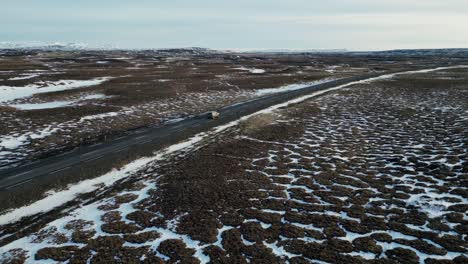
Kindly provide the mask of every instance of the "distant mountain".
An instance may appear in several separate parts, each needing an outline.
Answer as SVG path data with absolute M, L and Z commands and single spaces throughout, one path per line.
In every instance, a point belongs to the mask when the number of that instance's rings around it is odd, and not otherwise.
M 115 49 L 115 47 L 108 45 L 104 45 L 100 47 L 89 47 L 89 45 L 85 43 L 72 43 L 50 42 L 0 42 L 0 49 L 4 49 L 27 50 L 60 50 L 64 51 L 83 50 L 108 50 Z
M 227 52 L 251 53 L 345 53 L 349 52 L 348 50 L 344 49 L 228 49 Z
M 96 47 L 97 46 L 92 47 L 85 43 L 69 43 L 53 42 L 49 43 L 39 42 L 21 42 L 17 43 L 13 42 L 0 42 L 0 50 L 9 50 L 32 51 L 36 50 L 51 51 L 72 51 L 95 50 L 124 50 L 111 45 L 104 45 Z M 192 55 L 201 55 L 206 54 L 221 53 L 218 51 L 206 48 L 196 47 L 188 47 L 186 48 L 177 48 L 155 49 L 127 49 L 130 51 L 149 51 L 161 54 L 169 54 Z
M 327 49 L 323 50 L 317 49 L 239 49 L 217 50 L 199 47 L 188 47 L 186 48 L 147 49 L 127 49 L 130 51 L 150 51 L 160 54 L 185 55 L 209 55 L 227 53 L 258 53 L 281 54 L 296 54 L 300 53 L 321 54 L 347 54 L 361 56 L 445 56 L 468 57 L 468 49 L 459 48 L 451 49 L 404 49 L 381 51 L 349 51 L 345 49 Z M 52 51 L 69 51 L 92 50 L 126 50 L 120 49 L 115 46 L 106 44 L 92 47 L 85 43 L 39 42 L 0 42 L 0 50 L 12 50 L 26 52 L 37 50 Z
M 216 50 L 206 48 L 196 47 L 189 47 L 187 48 L 177 48 L 157 49 L 149 49 L 152 51 L 161 54 L 170 54 L 189 55 L 196 55 L 213 54 L 217 54 L 221 52 Z
M 448 57 L 446 56 L 467 57 L 468 55 L 468 49 L 460 48 L 453 48 L 451 49 L 402 49 L 382 51 L 351 51 L 344 49 L 317 50 L 313 49 L 296 50 L 286 49 L 270 49 L 248 50 L 229 50 L 229 52 L 252 53 L 277 53 L 279 54 L 284 53 L 289 54 L 287 53 L 296 54 L 300 53 L 321 54 L 343 54 L 356 55 L 367 56 L 365 55 L 374 56 L 399 56 L 403 57 L 408 56 L 441 56 Z
M 462 48 L 455 48 L 451 49 L 403 49 L 383 51 L 359 52 L 351 52 L 352 54 L 359 55 L 368 55 L 391 56 L 464 56 L 464 57 L 468 56 L 468 49 Z

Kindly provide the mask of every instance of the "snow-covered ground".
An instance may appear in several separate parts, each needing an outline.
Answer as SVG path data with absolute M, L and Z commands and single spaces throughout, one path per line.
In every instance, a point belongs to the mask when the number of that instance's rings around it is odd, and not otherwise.
M 41 75 L 40 73 L 30 73 L 26 74 L 21 74 L 20 76 L 16 77 L 9 78 L 8 80 L 11 81 L 21 80 L 25 80 L 37 77 Z
M 119 124 L 133 122 L 138 122 L 144 118 L 153 120 L 153 124 L 160 124 L 192 114 L 195 110 L 203 112 L 223 106 L 223 102 L 230 104 L 233 102 L 242 101 L 255 95 L 250 91 L 218 91 L 207 93 L 192 93 L 184 94 L 176 98 L 169 98 L 128 107 L 122 107 L 120 110 L 103 113 L 86 115 L 78 118 L 63 122 L 51 122 L 46 124 L 42 124 L 34 127 L 30 126 L 22 129 L 20 127 L 15 131 L 0 136 L 0 142 L 16 138 L 22 138 L 21 143 L 14 148 L 8 148 L 2 149 L 0 144 L 0 164 L 3 165 L 14 162 L 23 160 L 31 154 L 33 148 L 31 138 L 27 135 L 40 131 L 46 127 L 50 126 L 56 128 L 55 132 L 60 131 L 62 135 L 74 135 L 69 137 L 55 137 L 54 133 L 50 134 L 38 141 L 51 145 L 51 149 L 66 145 L 62 140 L 72 140 L 78 136 L 87 133 L 94 133 L 98 129 L 105 129 L 106 125 Z M 76 99 L 68 101 L 10 105 L 19 109 L 43 109 L 46 107 L 53 107 L 68 106 L 86 104 L 88 100 L 97 100 L 105 98 L 102 94 L 92 94 L 90 95 L 84 95 Z M 34 120 L 22 120 L 22 123 L 29 123 Z M 26 128 L 30 132 L 25 132 Z
M 8 106 L 10 106 L 20 110 L 32 110 L 47 109 L 63 107 L 73 104 L 73 102 L 71 101 L 54 101 L 52 102 L 43 103 L 27 104 L 12 104 Z
M 467 66 L 456 66 L 452 67 L 443 67 L 434 69 L 430 69 L 405 72 L 407 73 L 390 74 L 361 81 L 357 81 L 320 91 L 315 92 L 289 101 L 287 102 L 272 106 L 254 113 L 240 118 L 240 119 L 218 127 L 213 129 L 216 134 L 226 129 L 237 125 L 241 122 L 250 118 L 256 115 L 270 113 L 278 109 L 286 107 L 290 105 L 299 103 L 328 92 L 337 90 L 358 84 L 367 83 L 378 80 L 390 79 L 397 75 L 407 74 L 424 73 L 446 69 L 453 69 Z M 57 128 L 52 129 L 50 126 L 40 131 L 34 133 L 21 135 L 16 135 L 0 138 L 0 146 L 13 149 L 22 145 L 29 137 L 34 138 L 40 138 L 51 134 L 57 130 Z M 96 115 L 83 118 L 81 121 L 85 121 L 89 120 L 98 119 L 120 115 L 122 113 L 114 112 L 100 115 Z M 181 146 L 190 146 L 187 142 L 193 143 L 193 139 L 170 147 L 165 151 L 170 153 L 181 149 Z M 25 210 L 20 208 L 9 213 L 15 216 L 15 211 L 18 210 L 23 211 L 20 215 L 25 216 L 32 214 L 27 212 L 34 212 L 29 209 Z M 199 141 L 204 133 L 193 137 Z M 8 217 L 9 221 L 12 221 L 16 218 Z M 49 199 L 55 199 L 52 195 Z M 53 209 L 53 207 L 49 207 L 49 209 Z M 4 216 L 0 216 L 2 220 Z M 55 200 L 61 200 L 60 198 Z M 155 158 L 161 156 L 156 156 Z
M 390 230 L 382 229 L 381 223 L 398 221 L 406 228 L 428 232 L 434 231 L 426 225 L 404 223 L 406 218 L 398 219 L 404 215 L 417 212 L 425 214 L 431 220 L 448 214 L 453 206 L 468 203 L 467 199 L 458 194 L 440 193 L 440 188 L 456 179 L 456 175 L 445 178 L 437 178 L 427 170 L 421 171 L 416 163 L 421 162 L 431 166 L 445 166 L 448 161 L 438 156 L 462 151 L 459 137 L 445 138 L 436 144 L 427 145 L 433 139 L 415 136 L 411 129 L 418 129 L 428 121 L 435 126 L 456 131 L 462 122 L 455 122 L 446 126 L 428 113 L 418 117 L 412 124 L 393 123 L 400 113 L 392 111 L 393 107 L 406 107 L 406 98 L 399 98 L 398 104 L 383 96 L 377 97 L 386 103 L 381 112 L 364 110 L 376 100 L 359 101 L 359 96 L 331 94 L 310 104 L 319 104 L 321 112 L 301 120 L 305 123 L 305 132 L 300 138 L 283 141 L 269 141 L 246 137 L 241 139 L 267 145 L 268 149 L 265 156 L 251 160 L 254 171 L 246 171 L 246 175 L 256 172 L 270 179 L 271 190 L 261 197 L 264 203 L 256 203 L 260 208 L 250 208 L 269 215 L 279 216 L 282 224 L 309 232 L 299 238 L 280 236 L 278 241 L 261 242 L 276 256 L 282 258 L 307 257 L 309 261 L 322 262 L 294 250 L 304 250 L 299 247 L 292 247 L 291 240 L 299 244 L 306 242 L 316 248 L 325 245 L 332 249 L 344 250 L 349 258 L 360 256 L 366 259 L 373 259 L 392 254 L 395 249 L 404 249 L 407 255 L 416 254 L 419 264 L 428 259 L 451 259 L 465 255 L 457 249 L 463 245 L 453 245 L 454 250 L 447 250 L 446 238 L 457 234 L 452 231 L 441 231 L 432 236 L 422 238 L 403 229 L 397 231 L 395 225 L 389 225 Z M 134 197 L 130 203 L 122 203 L 113 211 L 123 219 L 118 225 L 132 225 L 136 222 L 126 217 L 142 208 L 135 205 L 141 203 L 153 193 L 158 191 L 157 177 L 151 176 L 151 169 L 168 157 L 193 148 L 203 140 L 258 114 L 271 113 L 280 108 L 307 100 L 327 92 L 373 81 L 393 78 L 395 74 L 386 77 L 352 83 L 317 92 L 269 108 L 198 135 L 186 141 L 169 147 L 153 156 L 132 162 L 121 169 L 112 171 L 95 179 L 81 182 L 71 186 L 67 190 L 51 193 L 47 197 L 29 206 L 13 210 L 0 217 L 0 225 L 15 221 L 22 217 L 49 210 L 53 207 L 74 199 L 81 193 L 88 192 L 112 185 L 115 181 L 140 173 L 149 176 L 141 182 L 142 187 L 137 190 L 123 191 L 119 196 L 130 195 Z M 91 237 L 108 236 L 119 237 L 103 230 L 107 213 L 104 206 L 114 202 L 114 198 L 108 198 L 78 208 L 45 226 L 42 231 L 52 234 L 41 240 L 36 234 L 16 240 L 0 249 L 0 257 L 7 258 L 9 250 L 18 248 L 26 251 L 27 263 L 35 263 L 34 257 L 39 250 L 48 247 L 76 246 L 83 247 L 83 243 L 72 242 L 73 231 L 66 226 L 73 221 L 82 220 L 87 222 L 85 229 L 95 231 Z M 235 227 L 226 225 L 218 227 L 217 240 L 211 243 L 204 243 L 178 232 L 179 219 L 175 218 L 169 225 L 145 227 L 135 233 L 156 232 L 160 236 L 143 243 L 124 242 L 127 250 L 148 246 L 157 253 L 162 242 L 170 239 L 177 239 L 194 251 L 193 256 L 205 264 L 210 260 L 204 250 L 209 246 L 217 246 L 223 249 L 224 235 Z M 256 225 L 259 233 L 269 230 L 273 226 L 257 219 L 246 219 L 241 223 Z M 381 250 L 365 252 L 354 250 L 365 237 L 375 242 L 374 249 L 368 247 L 363 250 Z M 390 236 L 390 241 L 374 240 L 373 235 L 383 234 Z M 254 242 L 241 236 L 243 246 L 253 246 Z M 299 207 L 287 211 L 274 207 L 293 205 Z M 56 242 L 53 235 L 58 233 L 68 242 Z M 307 254 L 328 257 L 324 254 L 306 249 Z M 334 236 L 330 243 L 326 245 L 324 233 Z M 313 238 L 314 231 L 322 235 L 323 239 Z M 371 178 L 363 172 L 363 167 L 373 174 Z M 453 229 L 456 224 L 444 221 L 442 222 Z M 352 228 L 364 228 L 365 231 L 353 232 Z M 280 166 L 286 164 L 288 170 L 286 174 Z M 398 213 L 382 214 L 386 209 Z M 365 134 L 365 150 L 361 139 Z M 167 259 L 166 255 L 158 253 L 160 258 Z M 450 165 L 454 170 L 460 163 Z M 257 176 L 248 180 L 254 182 Z M 362 104 L 356 106 L 356 100 Z M 427 102 L 421 101 L 421 107 Z M 379 179 L 387 183 L 382 185 Z M 336 222 L 336 226 L 327 226 Z
M 157 104 L 152 103 L 141 105 L 137 107 L 125 108 L 120 111 L 86 116 L 76 120 L 60 124 L 48 124 L 39 128 L 32 132 L 24 133 L 14 133 L 0 136 L 0 146 L 5 148 L 0 153 L 0 159 L 4 162 L 10 160 L 17 160 L 19 156 L 25 155 L 20 148 L 25 147 L 29 144 L 31 139 L 45 138 L 50 135 L 59 130 L 65 131 L 66 130 L 75 129 L 79 123 L 81 131 L 84 129 L 83 122 L 92 122 L 98 120 L 113 118 L 130 118 L 130 116 L 139 116 L 142 112 L 147 115 L 157 111 L 160 115 L 166 113 L 173 115 L 177 114 L 170 111 L 171 106 L 175 107 L 180 109 L 180 104 L 193 104 L 194 100 L 207 105 L 220 98 L 226 98 L 239 96 L 242 98 L 250 98 L 263 95 L 300 89 L 307 87 L 311 85 L 322 83 L 333 79 L 325 79 L 312 82 L 295 84 L 276 88 L 256 90 L 252 95 L 247 92 L 240 93 L 239 95 L 233 95 L 228 92 L 211 93 L 210 95 L 198 94 L 188 95 L 179 97 L 176 101 L 172 99 L 162 101 Z M 39 84 L 31 85 L 24 87 L 12 87 L 4 88 L 6 93 L 1 92 L 2 86 L 0 86 L 0 101 L 7 102 L 15 98 L 19 98 L 37 93 L 78 88 L 93 85 L 97 85 L 110 79 L 109 76 L 86 81 L 58 81 L 41 88 Z M 103 95 L 98 94 L 94 95 L 87 95 L 79 99 L 70 101 L 63 101 L 47 102 L 35 104 L 12 104 L 10 105 L 22 110 L 29 110 L 62 107 L 77 104 L 85 100 L 102 99 Z M 351 85 L 392 78 L 403 73 L 390 74 L 362 81 L 353 82 L 330 89 L 331 90 L 340 89 Z M 438 68 L 407 72 L 406 74 L 414 74 L 449 69 L 462 68 L 467 66 L 451 66 Z M 299 101 L 305 100 L 314 96 L 325 93 L 327 91 L 320 91 L 295 100 Z M 53 128 L 53 131 L 46 134 L 40 132 L 46 127 Z M 165 121 L 179 117 L 171 117 Z M 39 137 L 35 137 L 36 134 L 43 135 Z M 14 141 L 18 144 L 9 144 Z
M 250 68 L 243 67 L 239 67 L 237 68 L 233 68 L 237 70 L 248 71 L 253 74 L 262 74 L 266 72 L 264 69 Z
M 47 109 L 63 107 L 68 106 L 75 105 L 87 100 L 94 100 L 108 98 L 103 94 L 92 94 L 90 95 L 86 95 L 82 96 L 78 99 L 74 100 L 62 101 L 56 101 L 41 103 L 35 103 L 13 104 L 9 104 L 8 106 L 16 108 L 20 110 L 30 110 Z
M 111 77 L 102 77 L 89 80 L 64 80 L 49 82 L 39 82 L 25 86 L 21 87 L 11 86 L 0 86 L 0 103 L 3 103 L 14 100 L 31 96 L 35 94 L 68 90 L 98 85 L 111 79 Z
M 33 131 L 25 133 L 17 133 L 10 135 L 0 136 L 0 149 L 4 148 L 3 151 L 0 151 L 0 160 L 4 161 L 8 161 L 12 156 L 12 154 L 16 154 L 16 150 L 30 143 L 31 140 L 40 139 L 45 138 L 53 134 L 60 129 L 55 127 L 55 128 L 51 126 L 47 126 L 47 127 Z
M 302 89 L 311 86 L 332 81 L 337 79 L 331 78 L 326 78 L 320 80 L 309 82 L 293 84 L 275 88 L 268 88 L 256 90 L 255 94 L 260 96 L 270 94 L 284 92 Z
M 93 179 L 83 181 L 73 185 L 70 185 L 65 191 L 49 192 L 47 197 L 32 204 L 18 209 L 15 209 L 0 216 L 0 225 L 2 225 L 16 221 L 21 218 L 43 212 L 47 212 L 56 207 L 73 200 L 80 194 L 94 191 L 102 187 L 103 183 L 107 188 L 120 179 L 133 175 L 137 172 L 145 167 L 152 162 L 163 159 L 166 156 L 174 153 L 178 151 L 182 151 L 188 149 L 208 136 L 210 134 L 204 133 L 200 133 L 187 140 L 170 146 L 156 153 L 151 157 L 141 158 L 126 165 L 119 170 L 115 169 L 103 175 Z

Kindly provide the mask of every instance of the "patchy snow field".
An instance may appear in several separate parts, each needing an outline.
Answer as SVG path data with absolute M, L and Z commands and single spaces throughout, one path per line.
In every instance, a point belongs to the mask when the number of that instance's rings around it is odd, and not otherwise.
M 210 94 L 202 93 L 194 93 L 182 95 L 175 99 L 171 98 L 124 108 L 118 111 L 83 116 L 76 120 L 72 120 L 59 123 L 55 122 L 46 126 L 46 130 L 51 133 L 43 134 L 44 127 L 39 127 L 26 132 L 15 132 L 0 136 L 0 154 L 0 165 L 8 164 L 14 161 L 20 161 L 26 157 L 31 155 L 35 152 L 30 148 L 46 139 L 50 145 L 49 151 L 69 145 L 74 142 L 79 142 L 80 138 L 92 137 L 91 135 L 101 134 L 100 130 L 107 131 L 109 127 L 114 125 L 119 126 L 123 124 L 133 123 L 136 125 L 152 120 L 152 124 L 162 124 L 172 120 L 191 115 L 196 108 L 198 112 L 205 112 L 219 107 L 223 105 L 245 100 L 254 96 L 254 92 L 242 91 L 218 91 Z M 24 110 L 43 109 L 49 109 L 58 107 L 78 105 L 86 103 L 86 101 L 104 99 L 102 95 L 97 94 L 80 97 L 79 99 L 67 101 L 31 104 L 19 104 L 10 106 Z M 34 120 L 23 120 L 25 126 Z M 73 137 L 62 135 L 74 135 Z M 49 128 L 54 127 L 53 131 Z
M 110 98 L 109 96 L 105 96 L 104 94 L 92 94 L 90 95 L 86 95 L 82 96 L 78 99 L 66 101 L 55 101 L 43 103 L 26 103 L 14 104 L 10 104 L 7 106 L 13 107 L 19 110 L 32 110 L 47 109 L 64 107 L 78 104 L 79 103 L 88 100 L 96 100 Z
M 39 82 L 22 87 L 18 86 L 4 86 L 0 85 L 0 103 L 4 103 L 10 101 L 31 96 L 37 94 L 51 92 L 61 91 L 80 88 L 98 85 L 112 78 L 108 77 L 102 77 L 89 80 L 62 80 L 51 82 Z
M 307 87 L 324 83 L 332 81 L 337 79 L 331 78 L 327 78 L 320 80 L 311 82 L 303 83 L 292 84 L 280 87 L 274 88 L 267 88 L 259 90 L 256 91 L 255 94 L 260 96 L 264 95 L 277 93 L 290 91 L 302 89 Z
M 64 52 L 59 55 L 45 52 L 0 58 L 0 121 L 3 125 L 0 129 L 0 141 L 9 141 L 13 138 L 19 138 L 22 143 L 15 148 L 0 147 L 0 166 L 14 166 L 84 144 L 92 144 L 103 138 L 118 137 L 130 130 L 141 127 L 158 125 L 174 119 L 182 118 L 248 100 L 262 95 L 296 89 L 319 80 L 344 77 L 367 72 L 368 69 L 356 71 L 350 66 L 346 68 L 346 75 L 339 72 L 329 73 L 322 70 L 329 63 L 327 58 L 318 58 L 312 63 L 310 58 L 302 56 L 265 56 L 265 60 L 261 61 L 253 57 L 241 55 L 230 57 L 223 54 L 206 57 L 193 56 L 189 54 L 175 55 L 170 52 L 155 57 L 154 53 L 117 51 L 113 52 Z M 50 126 L 54 128 L 56 133 L 32 140 L 26 135 L 41 131 Z
M 72 263 L 144 262 L 151 263 L 217 263 L 448 263 L 467 263 L 467 248 L 466 235 L 468 198 L 463 184 L 468 155 L 466 137 L 468 114 L 464 100 L 468 92 L 467 86 L 451 85 L 449 80 L 439 83 L 431 75 L 419 73 L 411 75 L 394 75 L 335 88 L 333 92 L 310 101 L 302 101 L 325 92 L 320 92 L 260 112 L 248 118 L 228 124 L 169 148 L 153 157 L 136 161 L 91 182 L 83 182 L 65 191 L 53 194 L 44 200 L 0 217 L 0 223 L 8 223 L 22 216 L 47 210 L 47 204 L 73 199 L 85 188 L 95 189 L 97 183 L 110 184 L 121 177 L 139 176 L 122 191 L 117 191 L 69 212 L 65 216 L 52 221 L 32 234 L 0 247 L 0 258 L 7 263 L 14 260 L 35 263 L 65 262 Z M 209 144 L 202 139 L 212 139 L 214 143 Z

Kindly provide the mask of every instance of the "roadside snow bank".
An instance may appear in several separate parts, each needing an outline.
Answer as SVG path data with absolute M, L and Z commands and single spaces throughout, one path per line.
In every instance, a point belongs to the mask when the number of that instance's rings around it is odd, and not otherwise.
M 18 220 L 24 217 L 40 213 L 47 212 L 63 204 L 73 200 L 80 194 L 92 192 L 104 186 L 110 186 L 117 181 L 133 174 L 144 168 L 151 162 L 164 159 L 165 156 L 177 151 L 186 149 L 205 138 L 209 134 L 205 133 L 200 133 L 189 139 L 180 143 L 171 146 L 161 151 L 156 152 L 154 156 L 142 158 L 136 160 L 126 165 L 120 170 L 115 169 L 99 177 L 92 179 L 82 181 L 76 184 L 70 185 L 67 190 L 59 191 L 52 191 L 48 193 L 48 196 L 41 200 L 35 202 L 29 205 L 12 210 L 0 216 L 0 225 L 7 224 Z
M 332 81 L 337 79 L 333 78 L 326 78 L 319 80 L 310 82 L 294 84 L 287 85 L 276 88 L 274 88 L 260 89 L 255 91 L 255 94 L 260 96 L 263 95 L 271 94 L 276 93 L 289 91 L 301 89 L 311 86 Z

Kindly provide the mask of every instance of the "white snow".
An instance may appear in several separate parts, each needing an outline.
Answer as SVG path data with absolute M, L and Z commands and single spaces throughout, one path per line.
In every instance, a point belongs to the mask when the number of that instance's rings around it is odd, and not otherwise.
M 7 149 L 14 149 L 19 147 L 27 143 L 31 139 L 38 139 L 46 137 L 52 134 L 58 130 L 58 128 L 52 128 L 52 126 L 49 126 L 41 130 L 35 132 L 31 132 L 23 134 L 17 134 L 5 136 L 0 136 L 0 147 L 3 147 Z
M 250 73 L 257 74 L 262 74 L 266 72 L 266 71 L 262 69 L 250 68 L 243 67 L 239 67 L 237 68 L 233 68 L 237 70 L 249 71 Z
M 42 74 L 22 74 L 18 77 L 9 78 L 8 80 L 12 81 L 19 80 L 24 80 L 34 78 L 39 76 Z
M 349 84 L 335 87 L 323 91 L 319 91 L 312 94 L 277 105 L 273 106 L 214 129 L 207 133 L 200 133 L 186 141 L 171 146 L 161 151 L 156 152 L 154 156 L 139 159 L 128 164 L 120 170 L 114 170 L 99 177 L 94 179 L 83 181 L 77 184 L 69 186 L 67 190 L 56 192 L 51 192 L 47 197 L 28 206 L 16 209 L 0 216 L 0 225 L 13 222 L 23 217 L 47 211 L 62 204 L 75 199 L 78 194 L 93 191 L 100 188 L 99 185 L 110 186 L 118 180 L 131 175 L 144 168 L 151 162 L 164 159 L 166 155 L 182 150 L 186 149 L 193 146 L 211 135 L 210 133 L 216 133 L 235 125 L 241 121 L 255 115 L 270 112 L 287 105 L 303 101 L 326 92 L 350 86 L 357 83 L 362 83 L 377 79 L 373 78 L 365 81 L 354 82 Z M 58 231 L 64 233 L 68 236 L 71 234 L 62 228 L 70 220 L 77 219 L 90 220 L 94 222 L 93 227 L 97 232 L 96 237 L 103 234 L 99 227 L 102 223 L 101 219 L 102 211 L 98 209 L 98 205 L 104 201 L 99 201 L 92 204 L 86 205 L 75 210 L 65 217 L 56 220 L 48 224 L 47 227 L 56 227 Z M 210 259 L 203 254 L 203 248 L 207 245 L 202 245 L 199 241 L 193 240 L 188 236 L 178 234 L 169 229 L 155 227 L 145 229 L 145 231 L 155 230 L 162 236 L 154 241 L 150 241 L 144 244 L 156 249 L 161 241 L 171 238 L 182 239 L 185 244 L 196 251 L 195 256 L 203 263 L 207 263 Z M 32 257 L 35 253 L 39 249 L 51 243 L 48 240 L 41 243 L 31 243 L 31 237 L 24 237 L 4 246 L 0 249 L 0 253 L 15 248 L 21 248 L 28 249 L 28 256 L 27 263 L 34 263 Z M 272 250 L 275 255 L 293 257 L 295 255 L 288 252 L 282 247 L 275 243 L 271 244 L 264 242 L 264 245 Z M 154 183 L 151 179 L 144 189 L 134 192 L 139 195 L 137 201 L 144 199 L 148 196 L 148 190 L 155 187 Z M 385 250 L 397 247 L 410 248 L 394 242 L 390 243 L 378 242 Z M 122 206 L 119 210 L 124 216 L 135 209 L 130 206 Z M 351 240 L 364 235 L 348 232 L 344 239 Z M 451 252 L 437 258 L 452 258 L 461 254 L 460 253 Z M 394 238 L 400 237 L 405 238 L 411 238 L 398 232 L 391 232 L 390 235 Z M 429 256 L 418 251 L 416 251 L 422 262 Z M 218 229 L 218 241 L 214 242 L 219 244 L 220 231 L 227 230 L 229 227 Z M 374 256 L 366 254 L 362 257 L 370 258 Z M 347 217 L 347 215 L 340 215 L 340 217 Z M 125 246 L 132 246 L 129 242 Z M 390 78 L 395 75 L 386 75 Z M 71 243 L 66 243 L 62 245 L 73 244 Z M 312 226 L 306 228 L 313 229 Z
M 153 157 L 139 159 L 130 163 L 120 170 L 114 170 L 99 177 L 81 182 L 71 186 L 67 190 L 50 193 L 49 196 L 30 205 L 15 209 L 0 216 L 0 225 L 6 224 L 17 220 L 23 217 L 39 213 L 48 211 L 75 198 L 78 194 L 92 191 L 98 188 L 96 185 L 103 184 L 109 186 L 117 180 L 127 176 L 143 168 L 151 162 L 157 160 L 163 159 L 165 155 L 187 148 L 202 140 L 207 137 L 208 133 L 200 133 L 186 141 L 176 144 L 156 153 Z M 270 113 L 275 110 L 281 108 L 286 107 L 291 104 L 295 104 L 328 92 L 341 89 L 347 87 L 357 84 L 371 82 L 377 80 L 392 78 L 396 75 L 435 71 L 438 70 L 459 68 L 468 66 L 454 66 L 450 67 L 444 67 L 419 71 L 412 71 L 394 74 L 388 74 L 382 76 L 354 82 L 319 91 L 276 105 L 267 108 L 243 117 L 239 119 L 212 129 L 210 133 L 217 133 L 234 126 L 238 124 L 242 121 L 248 119 L 253 116 L 266 113 Z M 2 144 L 7 144 L 5 140 L 1 140 Z M 114 115 L 119 114 L 114 112 Z
M 407 205 L 413 205 L 419 208 L 419 210 L 427 214 L 429 217 L 434 218 L 442 216 L 448 213 L 447 210 L 449 207 L 454 205 L 455 203 L 444 200 L 444 198 L 459 198 L 458 196 L 452 195 L 448 193 L 438 193 L 434 191 L 429 188 L 423 188 L 426 192 L 419 194 L 412 194 L 406 201 Z M 468 202 L 468 199 L 463 199 L 463 203 Z
M 411 74 L 426 73 L 443 70 L 447 70 L 461 68 L 468 68 L 468 65 L 457 65 L 455 66 L 441 67 L 429 69 L 418 70 L 402 72 L 397 73 L 389 74 L 382 75 L 378 77 L 367 79 L 367 81 L 364 81 L 364 83 L 378 80 L 389 79 L 399 75 Z
M 0 226 L 20 219 L 27 216 L 49 211 L 65 203 L 73 200 L 78 194 L 90 192 L 97 190 L 100 185 L 110 186 L 114 182 L 135 172 L 142 168 L 150 162 L 153 161 L 153 158 L 142 158 L 129 163 L 120 170 L 115 169 L 108 173 L 94 179 L 86 180 L 70 186 L 65 191 L 49 192 L 47 197 L 41 200 L 37 201 L 30 205 L 15 209 L 0 216 Z
M 80 122 L 88 120 L 101 119 L 108 117 L 112 117 L 117 116 L 123 113 L 119 112 L 110 112 L 108 113 L 101 114 L 86 116 L 81 118 L 80 121 Z
M 360 251 L 361 252 L 355 252 L 347 253 L 347 255 L 354 256 L 359 256 L 367 260 L 374 260 L 376 258 L 376 254 L 373 253 Z
M 51 92 L 67 90 L 80 88 L 99 85 L 106 81 L 110 80 L 112 77 L 102 77 L 89 80 L 63 80 L 52 82 L 40 82 L 21 87 L 9 86 L 0 86 L 0 102 L 5 102 L 17 99 L 31 96 L 35 94 Z
M 9 104 L 8 106 L 14 107 L 20 110 L 30 110 L 47 109 L 63 107 L 73 105 L 79 102 L 86 100 L 89 100 L 102 99 L 107 97 L 103 94 L 95 94 L 91 95 L 87 95 L 80 98 L 76 100 L 64 101 L 55 101 L 43 103 L 36 103 L 14 104 Z
M 151 162 L 163 159 L 165 156 L 177 151 L 187 148 L 204 139 L 209 134 L 201 133 L 187 140 L 171 146 L 161 151 L 156 152 L 154 156 L 138 159 L 128 164 L 119 170 L 115 169 L 103 175 L 93 179 L 83 181 L 73 185 L 70 185 L 67 190 L 49 192 L 47 197 L 32 204 L 12 210 L 0 216 L 0 225 L 2 225 L 13 222 L 27 216 L 49 211 L 63 204 L 76 198 L 79 194 L 91 192 L 97 190 L 103 184 L 108 187 L 118 180 L 128 176 L 142 169 Z
M 337 72 L 336 71 L 336 69 L 341 67 L 343 66 L 339 66 L 335 65 L 333 66 L 328 66 L 326 70 L 324 71 L 331 73 Z
M 332 81 L 337 79 L 331 78 L 327 78 L 325 79 L 319 80 L 311 82 L 302 83 L 294 84 L 287 85 L 276 88 L 272 88 L 260 89 L 255 91 L 255 94 L 260 96 L 263 95 L 271 94 L 276 93 L 290 91 L 301 89 L 311 86 L 316 85 L 323 83 Z
M 67 106 L 71 104 L 71 102 L 69 101 L 55 101 L 51 102 L 44 103 L 28 104 L 20 104 L 8 105 L 14 107 L 20 110 L 33 110 L 44 109 L 57 108 Z
M 457 65 L 459 66 L 441 67 L 437 68 L 414 71 L 410 71 L 391 74 L 388 74 L 359 81 L 352 82 L 342 85 L 319 91 L 288 101 L 280 104 L 271 106 L 267 108 L 246 116 L 244 116 L 239 119 L 213 129 L 216 131 L 221 131 L 226 129 L 238 125 L 242 121 L 244 121 L 256 115 L 270 113 L 272 113 L 274 110 L 282 108 L 305 101 L 311 98 L 316 97 L 325 93 L 332 91 L 337 90 L 358 84 L 367 83 L 380 80 L 389 79 L 393 78 L 394 76 L 406 74 L 415 74 L 423 72 L 428 72 L 441 70 L 461 68 L 468 68 L 468 65 Z
M 111 96 L 107 96 L 103 94 L 90 94 L 92 95 L 87 95 L 81 98 L 80 100 L 92 100 L 101 99 L 108 98 Z
M 273 243 L 268 243 L 264 241 L 263 244 L 266 247 L 271 249 L 273 254 L 277 256 L 291 258 L 296 257 L 301 255 L 293 254 L 285 250 L 283 246 L 278 247 L 277 242 Z
M 3 137 L 1 138 L 0 139 L 0 146 L 9 149 L 14 149 L 22 145 L 23 144 L 23 140 L 25 140 L 25 138 L 21 137 Z

